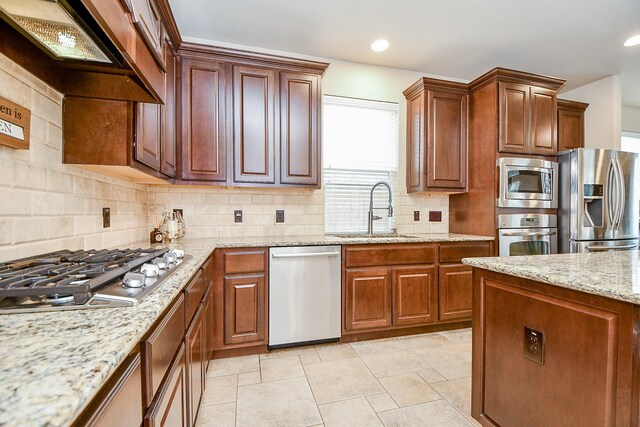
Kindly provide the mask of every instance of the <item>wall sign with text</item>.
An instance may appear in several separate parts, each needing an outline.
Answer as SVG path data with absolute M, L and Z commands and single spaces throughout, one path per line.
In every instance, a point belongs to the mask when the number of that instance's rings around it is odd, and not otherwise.
M 3 145 L 18 149 L 29 149 L 29 139 L 30 121 L 31 111 L 0 96 L 0 145 Z

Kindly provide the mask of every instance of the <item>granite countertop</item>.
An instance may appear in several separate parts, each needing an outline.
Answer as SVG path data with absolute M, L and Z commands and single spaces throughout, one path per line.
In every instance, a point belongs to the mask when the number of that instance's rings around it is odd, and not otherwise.
M 593 253 L 526 256 L 475 258 L 463 258 L 463 263 L 471 266 L 580 291 L 640 305 L 640 252 L 636 250 Z
M 449 234 L 434 234 L 391 238 L 346 238 L 326 236 L 308 237 L 283 237 L 204 239 L 185 239 L 174 245 L 193 257 L 139 305 L 133 307 L 78 310 L 0 315 L 0 426 L 68 426 L 84 409 L 117 368 L 183 288 L 215 248 L 307 245 L 486 241 L 494 240 L 490 237 Z M 149 247 L 148 243 L 140 243 L 131 247 Z

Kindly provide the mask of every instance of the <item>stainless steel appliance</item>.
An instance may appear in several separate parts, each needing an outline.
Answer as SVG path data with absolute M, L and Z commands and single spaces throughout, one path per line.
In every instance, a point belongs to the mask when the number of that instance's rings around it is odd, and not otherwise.
M 565 253 L 633 249 L 638 247 L 639 198 L 637 181 L 638 175 L 638 154 L 612 150 L 581 148 L 560 153 L 558 157 L 560 166 L 559 222 L 560 240 L 560 252 Z
M 557 208 L 558 204 L 557 194 L 558 190 L 558 163 L 539 159 L 503 157 L 497 160 L 500 180 L 499 187 L 499 196 L 497 202 L 497 207 L 532 208 Z
M 0 314 L 23 312 L 101 308 L 126 307 L 138 304 L 176 271 L 190 256 L 178 249 L 171 250 L 166 249 L 82 250 L 73 251 L 64 250 L 16 260 L 0 263 Z
M 337 245 L 330 246 L 280 247 L 270 249 L 269 280 L 269 347 L 281 347 L 303 343 L 334 340 L 341 336 L 341 247 Z
M 541 214 L 504 214 L 498 215 L 499 239 L 499 256 L 540 255 L 557 253 L 557 219 L 556 215 Z

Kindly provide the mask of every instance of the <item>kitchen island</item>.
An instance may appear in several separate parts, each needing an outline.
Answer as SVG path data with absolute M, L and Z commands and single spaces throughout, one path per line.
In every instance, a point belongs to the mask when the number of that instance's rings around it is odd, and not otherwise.
M 132 307 L 0 315 L 0 426 L 70 426 L 92 401 L 123 363 L 172 305 L 216 248 L 233 248 L 337 244 L 365 244 L 493 241 L 491 237 L 450 234 L 432 234 L 407 237 L 347 238 L 326 236 L 308 237 L 274 237 L 183 240 L 174 245 L 193 257 L 140 304 Z M 147 247 L 142 241 L 137 247 Z
M 472 415 L 485 426 L 536 426 L 541 425 L 576 426 L 638 426 L 640 421 L 640 253 L 636 251 L 467 259 L 462 262 L 473 267 L 473 338 Z

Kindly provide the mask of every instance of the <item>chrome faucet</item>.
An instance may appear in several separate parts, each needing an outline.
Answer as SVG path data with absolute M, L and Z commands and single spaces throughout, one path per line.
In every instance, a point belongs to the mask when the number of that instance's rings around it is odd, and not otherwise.
M 392 191 L 390 186 L 387 182 L 381 181 L 373 185 L 370 194 L 370 199 L 368 217 L 368 229 L 367 234 L 373 234 L 373 221 L 382 219 L 382 217 L 374 215 L 374 209 L 386 209 L 388 212 L 388 217 L 393 217 L 392 195 Z M 374 208 L 373 203 L 373 193 L 377 186 L 382 185 L 387 187 L 389 195 L 388 207 L 385 208 L 377 207 Z

